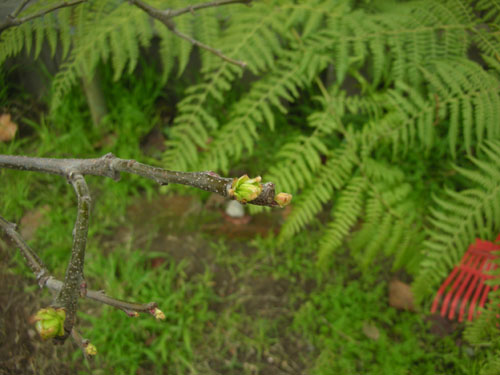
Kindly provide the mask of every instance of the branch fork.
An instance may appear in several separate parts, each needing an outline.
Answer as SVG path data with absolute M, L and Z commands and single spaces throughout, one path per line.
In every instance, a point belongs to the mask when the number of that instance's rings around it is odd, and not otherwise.
M 73 188 L 77 197 L 77 215 L 73 232 L 73 242 L 71 254 L 63 282 L 52 276 L 40 258 L 28 245 L 16 229 L 16 225 L 0 216 L 0 226 L 19 249 L 36 278 L 39 285 L 52 291 L 55 296 L 51 307 L 38 311 L 35 317 L 42 336 L 46 338 L 53 337 L 56 343 L 62 343 L 71 335 L 81 348 L 86 358 L 96 354 L 96 349 L 79 335 L 74 329 L 79 298 L 88 298 L 114 307 L 125 312 L 129 317 L 136 317 L 141 313 L 147 313 L 159 320 L 165 320 L 165 314 L 159 309 L 156 302 L 142 303 L 128 302 L 108 296 L 102 291 L 88 290 L 84 275 L 84 262 L 90 215 L 91 197 L 84 175 L 108 177 L 118 181 L 122 172 L 134 174 L 153 180 L 162 185 L 173 183 L 181 184 L 212 192 L 245 203 L 274 207 L 278 206 L 283 207 L 291 201 L 291 195 L 286 193 L 275 194 L 274 184 L 270 182 L 262 184 L 260 176 L 252 179 L 245 175 L 238 178 L 227 178 L 210 171 L 204 172 L 184 172 L 172 171 L 140 163 L 134 160 L 121 159 L 110 153 L 99 158 L 91 159 L 57 159 L 4 155 L 0 155 L 0 167 L 28 171 L 35 171 L 59 175 L 66 178 Z

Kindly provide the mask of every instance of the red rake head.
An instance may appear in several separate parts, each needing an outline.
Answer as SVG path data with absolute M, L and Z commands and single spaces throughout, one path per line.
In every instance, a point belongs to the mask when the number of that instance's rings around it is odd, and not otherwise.
M 458 310 L 458 320 L 462 322 L 468 304 L 468 311 L 467 320 L 472 321 L 475 316 L 477 306 L 484 307 L 488 294 L 492 288 L 488 285 L 484 285 L 486 280 L 493 278 L 489 271 L 495 270 L 497 266 L 492 260 L 497 257 L 494 252 L 500 250 L 500 246 L 488 241 L 477 239 L 475 243 L 470 245 L 459 265 L 455 267 L 451 273 L 441 286 L 438 291 L 431 308 L 431 313 L 435 313 L 438 308 L 439 302 L 442 301 L 440 315 L 453 320 Z M 495 241 L 500 242 L 500 234 Z M 493 290 L 499 289 L 496 285 Z

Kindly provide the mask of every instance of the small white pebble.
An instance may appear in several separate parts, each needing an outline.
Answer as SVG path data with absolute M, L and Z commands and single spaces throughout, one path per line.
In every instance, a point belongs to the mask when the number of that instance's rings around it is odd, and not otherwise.
M 244 216 L 245 214 L 244 208 L 242 204 L 235 200 L 231 200 L 227 205 L 226 209 L 225 211 L 228 216 L 235 218 L 240 218 Z

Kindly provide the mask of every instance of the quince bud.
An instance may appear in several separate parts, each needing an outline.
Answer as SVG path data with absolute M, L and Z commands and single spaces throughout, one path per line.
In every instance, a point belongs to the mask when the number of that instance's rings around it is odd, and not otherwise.
M 93 356 L 97 355 L 97 350 L 96 346 L 90 343 L 88 343 L 85 348 L 85 353 L 89 356 Z
M 282 193 L 277 194 L 274 199 L 277 204 L 282 208 L 286 206 L 290 203 L 292 199 L 292 195 L 291 194 L 280 192 Z
M 123 311 L 130 317 L 136 318 L 139 317 L 139 313 L 137 311 L 125 310 Z
M 160 309 L 156 308 L 152 311 L 152 313 L 157 320 L 165 320 L 165 315 Z
M 259 196 L 262 191 L 261 177 L 259 176 L 252 179 L 249 178 L 248 175 L 244 175 L 237 179 L 234 179 L 230 190 L 229 191 L 229 195 L 236 198 L 239 202 L 245 203 L 253 200 Z
M 55 308 L 50 307 L 48 308 L 40 309 L 33 318 L 35 325 L 36 330 L 44 340 L 58 336 L 64 336 L 64 323 L 66 316 L 65 310 L 62 308 L 55 309 Z

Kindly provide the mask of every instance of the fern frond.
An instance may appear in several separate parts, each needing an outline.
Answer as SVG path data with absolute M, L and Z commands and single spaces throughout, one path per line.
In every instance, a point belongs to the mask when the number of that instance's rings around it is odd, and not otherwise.
M 75 16 L 80 18 L 79 28 L 75 38 L 75 42 L 68 61 L 63 64 L 62 68 L 56 75 L 53 82 L 54 87 L 51 108 L 56 109 L 64 95 L 79 78 L 84 76 L 91 77 L 97 64 L 102 58 L 105 62 L 110 55 L 114 73 L 114 80 L 119 79 L 127 65 L 129 74 L 135 69 L 139 54 L 139 42 L 146 46 L 153 33 L 147 14 L 127 3 L 123 3 L 111 8 L 109 1 L 91 7 L 83 8 Z
M 482 22 L 471 29 L 474 33 L 474 39 L 477 45 L 483 54 L 483 58 L 488 64 L 499 72 L 500 70 L 498 66 L 498 56 L 500 56 L 500 2 L 497 0 L 480 0 L 474 5 L 476 11 Z
M 481 368 L 480 375 L 497 375 L 499 374 L 498 370 L 500 367 L 500 352 L 497 352 L 495 357 L 492 358 Z
M 375 87 L 383 78 L 387 81 L 402 81 L 417 86 L 422 80 L 422 73 L 417 68 L 433 58 L 464 57 L 472 40 L 468 33 L 471 21 L 471 10 L 464 6 L 457 7 L 459 0 L 443 2 L 410 2 L 394 8 L 394 15 L 391 17 L 386 14 L 370 14 L 360 11 L 345 14 L 341 17 L 329 20 L 327 28 L 317 36 L 331 39 L 338 82 L 342 82 L 349 68 L 359 69 L 368 61 L 371 68 L 371 81 Z
M 248 94 L 235 105 L 237 109 L 231 112 L 231 121 L 224 125 L 214 136 L 214 140 L 204 158 L 202 169 L 213 169 L 227 171 L 230 161 L 235 162 L 239 160 L 245 151 L 246 155 L 252 153 L 256 142 L 259 138 L 258 127 L 267 119 L 268 125 L 273 131 L 273 118 L 272 111 L 276 110 L 286 114 L 287 109 L 284 105 L 285 101 L 291 103 L 298 97 L 299 90 L 310 83 L 309 76 L 314 78 L 315 74 L 308 74 L 308 70 L 313 70 L 317 73 L 326 67 L 326 59 L 320 54 L 305 56 L 302 50 L 297 50 L 283 53 L 283 57 L 278 63 L 275 71 L 273 71 L 254 85 Z M 320 140 L 313 140 L 308 142 L 309 146 L 321 150 L 326 149 Z M 298 166 L 307 174 L 308 167 L 303 163 Z M 317 161 L 309 160 L 312 166 L 317 165 Z M 305 155 L 311 155 L 315 153 L 306 151 Z
M 0 36 L 0 64 L 3 64 L 7 58 L 14 56 L 20 53 L 26 43 L 27 52 L 29 53 L 32 43 L 33 25 L 30 23 L 25 23 L 20 26 L 8 29 L 2 32 Z
M 328 102 L 321 97 L 315 98 L 323 106 L 323 110 L 312 113 L 308 118 L 307 125 L 314 129 L 313 133 L 308 136 L 300 136 L 285 145 L 276 154 L 277 163 L 269 169 L 269 173 L 264 176 L 266 180 L 274 181 L 279 190 L 287 191 L 294 194 L 311 182 L 321 165 L 321 156 L 326 156 L 329 152 L 328 148 L 325 144 L 323 139 L 329 136 L 333 139 L 331 135 L 339 126 L 339 120 L 343 112 L 343 97 L 339 95 L 336 99 L 334 103 Z
M 61 45 L 61 57 L 63 60 L 67 58 L 70 49 L 71 43 L 71 17 L 73 10 L 69 8 L 63 8 L 57 13 L 59 30 L 59 37 Z
M 279 191 L 287 191 L 295 193 L 311 182 L 316 172 L 321 166 L 320 154 L 327 155 L 328 149 L 322 141 L 320 137 L 314 136 L 309 137 L 299 136 L 296 141 L 288 143 L 278 152 L 277 156 L 278 160 L 283 159 L 284 161 L 270 168 L 266 179 L 274 182 Z
M 166 83 L 173 69 L 174 68 L 178 41 L 175 35 L 168 30 L 160 21 L 156 20 L 154 22 L 154 29 L 156 33 L 160 38 L 158 52 L 160 57 L 162 69 L 162 73 L 160 79 L 162 83 Z
M 416 259 L 416 246 L 420 243 L 421 219 L 418 214 L 417 203 L 411 185 L 405 181 L 405 174 L 398 168 L 389 166 L 385 163 L 366 157 L 361 164 L 361 168 L 365 182 L 367 198 L 365 204 L 365 211 L 362 217 L 364 221 L 361 229 L 354 233 L 349 245 L 363 266 L 369 266 L 376 256 L 382 253 L 386 256 L 394 256 L 393 268 L 397 269 L 404 266 L 410 272 L 415 271 Z
M 208 71 L 205 76 L 205 83 L 196 86 L 178 106 L 180 114 L 167 143 L 169 147 L 165 154 L 165 162 L 176 167 L 220 169 L 227 168 L 229 159 L 233 162 L 239 159 L 244 150 L 251 152 L 258 137 L 256 125 L 264 120 L 272 129 L 274 125 L 274 111 L 287 111 L 281 101 L 293 101 L 300 89 L 313 79 L 326 64 L 327 54 L 321 52 L 330 41 L 318 39 L 311 31 L 320 27 L 326 17 L 341 17 L 340 13 L 329 14 L 332 8 L 336 9 L 340 6 L 320 0 L 317 8 L 308 4 L 289 4 L 281 5 L 280 2 L 257 3 L 249 10 L 245 8 L 234 8 L 235 12 L 231 14 L 231 23 L 219 41 L 225 54 L 247 62 L 251 71 L 255 73 L 268 71 L 265 75 L 236 106 L 242 110 L 231 113 L 231 121 L 215 132 L 215 128 L 205 126 L 205 131 L 200 130 L 207 118 L 212 123 L 217 123 L 216 117 L 209 109 L 213 105 L 220 106 L 224 100 L 224 95 L 240 72 L 224 63 L 215 71 Z M 205 150 L 208 146 L 208 153 L 198 163 L 199 157 L 194 151 L 198 147 Z M 196 139 L 189 135 L 189 128 L 197 127 L 201 136 Z M 192 152 L 189 156 L 185 155 L 185 145 L 190 143 L 187 149 Z M 298 17 L 297 9 L 308 10 Z M 305 27 L 309 31 L 304 35 L 300 35 Z M 214 138 L 212 142 L 208 145 L 208 137 Z M 297 17 L 290 17 L 293 13 Z
M 33 58 L 35 59 L 39 56 L 44 42 L 48 43 L 52 58 L 55 54 L 59 39 L 64 43 L 68 45 L 70 38 L 69 34 L 59 34 L 59 30 L 63 29 L 67 30 L 69 26 L 69 21 L 66 16 L 71 12 L 73 8 L 80 8 L 84 5 L 82 4 L 69 8 L 62 8 L 54 12 L 50 12 L 40 17 L 35 18 L 18 26 L 10 28 L 3 32 L 0 37 L 0 65 L 8 58 L 17 55 L 24 49 L 28 56 L 33 50 Z M 25 8 L 18 17 L 23 18 L 35 14 L 40 11 L 44 10 L 60 2 L 53 0 L 46 0 L 48 1 L 34 3 Z
M 232 82 L 242 74 L 241 68 L 222 61 L 215 70 L 205 70 L 205 75 L 202 83 L 191 87 L 186 96 L 178 105 L 179 114 L 176 118 L 172 132 L 167 143 L 167 149 L 164 155 L 164 163 L 172 169 L 183 170 L 194 168 L 199 164 L 197 146 L 203 149 L 207 146 L 209 131 L 218 128 L 218 122 L 215 116 L 209 112 L 208 108 L 214 103 L 219 103 L 224 100 L 224 95 L 231 87 Z M 281 46 L 277 36 L 273 31 L 273 27 L 280 23 L 282 16 L 277 8 L 263 3 L 259 3 L 249 9 L 225 30 L 224 35 L 219 41 L 222 50 L 225 55 L 247 62 L 252 70 L 256 71 L 262 64 L 256 61 L 245 52 L 251 45 L 265 45 L 265 54 L 277 55 L 281 53 Z M 265 57 L 264 61 L 272 61 L 274 65 L 274 56 L 271 60 Z
M 463 142 L 466 153 L 470 154 L 474 145 L 481 143 L 484 138 L 491 139 L 497 139 L 500 135 L 500 129 L 496 124 L 500 123 L 500 81 L 494 76 L 485 71 L 478 65 L 471 61 L 463 59 L 434 62 L 429 69 L 423 69 L 424 74 L 428 80 L 431 87 L 440 98 L 441 107 L 444 111 L 443 116 L 449 118 L 448 138 L 451 155 L 455 157 Z
M 292 140 L 284 145 L 276 154 L 276 163 L 272 165 L 264 176 L 265 180 L 274 182 L 278 191 L 286 191 L 294 195 L 300 190 L 309 185 L 314 179 L 318 170 L 321 166 L 322 158 L 329 154 L 328 146 L 325 143 L 325 139 L 332 140 L 337 139 L 332 133 L 338 129 L 340 118 L 343 113 L 344 98 L 343 95 L 338 95 L 335 99 L 326 101 L 323 97 L 317 97 L 314 99 L 322 105 L 323 110 L 315 112 L 308 116 L 307 125 L 315 130 L 309 135 L 303 135 L 296 137 Z M 262 206 L 251 206 L 249 212 L 254 213 L 263 211 Z
M 500 142 L 488 142 L 480 148 L 484 156 L 470 159 L 479 167 L 474 170 L 456 169 L 460 174 L 472 181 L 477 187 L 458 192 L 447 190 L 445 197 L 434 197 L 435 207 L 431 208 L 430 226 L 427 230 L 428 239 L 423 243 L 423 254 L 427 257 L 422 262 L 420 272 L 414 283 L 414 290 L 419 299 L 427 295 L 435 289 L 439 282 L 443 280 L 454 265 L 456 265 L 476 236 L 491 240 L 496 237 L 500 228 Z
M 178 66 L 177 76 L 180 77 L 184 71 L 189 61 L 190 55 L 193 48 L 192 44 L 185 40 L 176 38 L 177 53 L 179 68 Z M 193 19 L 190 17 L 180 17 L 175 20 L 175 24 L 177 29 L 185 34 L 190 35 L 194 35 L 194 28 Z M 172 8 L 180 8 L 184 6 L 186 2 L 181 0 L 174 0 L 169 6 L 173 5 Z M 204 16 L 203 14 L 198 14 L 199 19 Z M 162 27 L 166 27 L 163 24 Z
M 476 10 L 481 11 L 481 15 L 482 20 L 487 23 L 500 24 L 500 0 L 479 0 L 475 5 Z
M 284 224 L 280 234 L 280 241 L 283 242 L 298 232 L 307 225 L 322 208 L 325 203 L 333 199 L 335 191 L 340 191 L 349 180 L 357 160 L 356 149 L 354 146 L 345 146 L 335 150 L 328 155 L 328 161 L 318 171 L 313 184 L 303 191 L 294 205 L 291 213 Z
M 427 153 L 434 145 L 436 135 L 435 124 L 437 112 L 439 109 L 439 103 L 432 97 L 426 100 L 415 90 L 412 89 L 401 82 L 397 82 L 395 90 L 389 90 L 386 95 L 387 101 L 385 107 L 391 112 L 381 121 L 386 121 L 391 124 L 394 130 L 390 136 L 394 154 L 396 155 L 400 150 L 404 153 L 418 142 Z
M 486 139 L 498 139 L 500 135 L 500 128 L 494 124 L 500 123 L 500 79 L 485 71 L 476 63 L 463 59 L 431 61 L 426 68 L 420 67 L 428 84 L 428 95 L 423 95 L 402 82 L 397 82 L 394 90 L 389 90 L 383 95 L 384 107 L 388 113 L 381 119 L 367 125 L 360 134 L 367 150 L 378 144 L 391 144 L 395 155 L 405 152 L 418 144 L 422 149 L 428 152 L 433 148 L 441 128 L 447 132 L 448 143 L 452 157 L 456 157 L 457 153 L 463 150 L 469 154 Z
M 197 40 L 210 46 L 219 46 L 219 39 L 221 35 L 221 28 L 219 24 L 219 19 L 226 15 L 226 7 L 221 7 L 219 8 L 211 8 L 207 9 L 202 12 L 195 14 L 194 25 L 194 34 Z M 215 69 L 220 62 L 219 58 L 213 54 L 205 50 L 200 50 L 203 70 L 210 71 Z
M 361 177 L 353 177 L 339 195 L 332 210 L 333 221 L 329 223 L 322 237 L 318 254 L 318 262 L 321 264 L 337 250 L 342 244 L 347 235 L 348 235 L 361 216 L 364 202 L 364 194 L 367 187 L 365 178 Z

